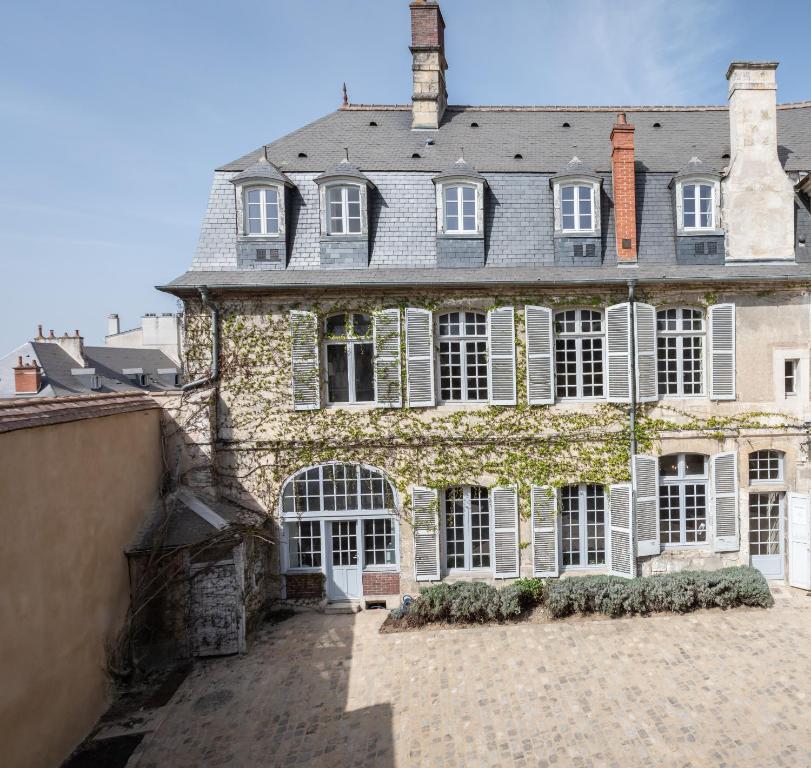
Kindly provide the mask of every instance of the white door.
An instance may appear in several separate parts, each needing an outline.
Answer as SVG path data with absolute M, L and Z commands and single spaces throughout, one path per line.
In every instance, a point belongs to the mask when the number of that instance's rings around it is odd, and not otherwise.
M 358 553 L 357 520 L 335 520 L 328 523 L 330 531 L 327 582 L 327 596 L 329 600 L 336 601 L 348 600 L 360 597 L 361 593 L 361 577 Z
M 783 494 L 778 492 L 749 493 L 749 536 L 751 565 L 759 570 L 768 579 L 782 579 L 784 575 L 784 549 Z
M 788 493 L 789 519 L 789 582 L 791 586 L 811 591 L 811 497 L 805 494 Z

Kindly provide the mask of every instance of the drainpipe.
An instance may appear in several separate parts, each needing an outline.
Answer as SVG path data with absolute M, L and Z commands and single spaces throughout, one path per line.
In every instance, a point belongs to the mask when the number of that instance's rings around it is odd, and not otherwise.
M 219 310 L 215 304 L 210 300 L 207 287 L 203 286 L 199 290 L 201 300 L 204 306 L 210 310 L 212 327 L 212 348 L 211 350 L 212 362 L 209 375 L 186 384 L 182 387 L 182 391 L 190 391 L 213 383 L 218 379 L 219 373 L 220 340 L 219 317 Z
M 630 357 L 631 361 L 630 382 L 630 404 L 629 413 L 631 470 L 633 467 L 633 462 L 637 449 L 637 444 L 635 431 L 637 398 L 636 380 L 637 374 L 636 348 L 635 327 L 635 292 L 636 280 L 628 280 L 628 298 L 630 309 Z

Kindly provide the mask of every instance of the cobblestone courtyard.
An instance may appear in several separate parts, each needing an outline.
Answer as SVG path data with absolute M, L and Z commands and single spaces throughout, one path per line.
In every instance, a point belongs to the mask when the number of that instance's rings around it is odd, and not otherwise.
M 713 611 L 621 620 L 585 620 L 380 635 L 377 630 L 386 614 L 372 611 L 353 616 L 304 613 L 262 633 L 248 655 L 199 663 L 175 696 L 157 730 L 147 737 L 129 765 L 141 768 L 193 768 L 221 766 L 350 766 L 450 768 L 456 766 L 664 767 L 811 766 L 811 598 L 781 588 L 774 610 Z

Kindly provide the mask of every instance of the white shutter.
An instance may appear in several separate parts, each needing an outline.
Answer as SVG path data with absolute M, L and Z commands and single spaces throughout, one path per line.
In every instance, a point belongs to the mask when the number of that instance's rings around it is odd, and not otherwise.
M 498 487 L 491 490 L 491 514 L 493 522 L 494 556 L 494 577 L 499 578 L 510 578 L 519 577 L 518 506 L 517 492 L 514 487 Z
M 714 548 L 715 552 L 734 551 L 739 550 L 738 535 L 738 499 L 737 456 L 736 452 L 718 453 L 712 457 L 713 491 L 713 500 L 715 531 Z
M 607 399 L 611 402 L 630 402 L 631 358 L 630 352 L 631 338 L 630 305 L 627 301 L 607 308 L 606 312 L 607 362 Z
M 638 402 L 651 402 L 658 400 L 657 371 L 657 340 L 656 309 L 652 305 L 637 302 L 634 306 L 636 358 L 636 389 Z
M 516 375 L 514 307 L 502 307 L 490 310 L 488 319 L 489 343 L 488 363 L 490 392 L 490 403 L 496 405 L 516 405 Z
M 736 396 L 736 331 L 735 304 L 728 303 L 710 306 L 708 310 L 711 354 L 710 367 L 710 400 L 734 400 Z
M 633 512 L 631 500 L 632 492 L 630 483 L 610 485 L 609 510 L 610 548 L 611 553 L 610 574 L 631 578 L 636 575 L 636 560 L 634 555 L 633 538 Z
M 412 510 L 414 521 L 415 547 L 415 581 L 438 580 L 440 576 L 439 541 L 438 500 L 437 490 L 433 489 L 414 487 L 412 491 Z
M 320 380 L 318 342 L 318 319 L 315 313 L 307 311 L 291 310 L 290 315 L 292 346 L 292 376 L 293 406 L 295 410 L 311 410 L 320 408 Z
M 429 310 L 408 307 L 405 311 L 406 323 L 406 356 L 408 407 L 427 407 L 435 405 L 434 386 L 433 324 L 432 314 Z
M 384 407 L 398 408 L 402 406 L 401 371 L 400 351 L 401 347 L 400 320 L 400 309 L 386 309 L 374 314 L 375 385 L 377 405 Z
M 532 486 L 531 493 L 532 535 L 533 557 L 533 575 L 537 577 L 555 577 L 559 576 L 557 493 L 556 489 L 549 486 Z
M 539 306 L 525 306 L 525 318 L 527 373 L 527 394 L 529 404 L 553 404 L 555 399 L 554 378 L 554 367 L 553 314 L 550 308 Z
M 636 455 L 633 462 L 633 478 L 636 508 L 637 556 L 643 556 L 656 555 L 660 553 L 659 507 L 658 484 L 658 461 L 654 456 Z

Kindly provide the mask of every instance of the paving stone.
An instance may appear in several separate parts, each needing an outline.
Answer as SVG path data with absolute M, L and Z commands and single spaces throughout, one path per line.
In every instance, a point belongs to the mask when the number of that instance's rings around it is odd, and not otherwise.
M 451 768 L 455 766 L 595 767 L 726 768 L 811 765 L 811 645 L 811 598 L 783 586 L 775 590 L 776 607 L 769 610 L 744 609 L 616 620 L 590 619 L 379 635 L 384 611 L 367 611 L 353 616 L 304 613 L 261 633 L 247 656 L 208 660 L 198 665 L 174 696 L 158 729 L 146 737 L 133 768 L 179 768 L 207 766 L 343 766 Z

